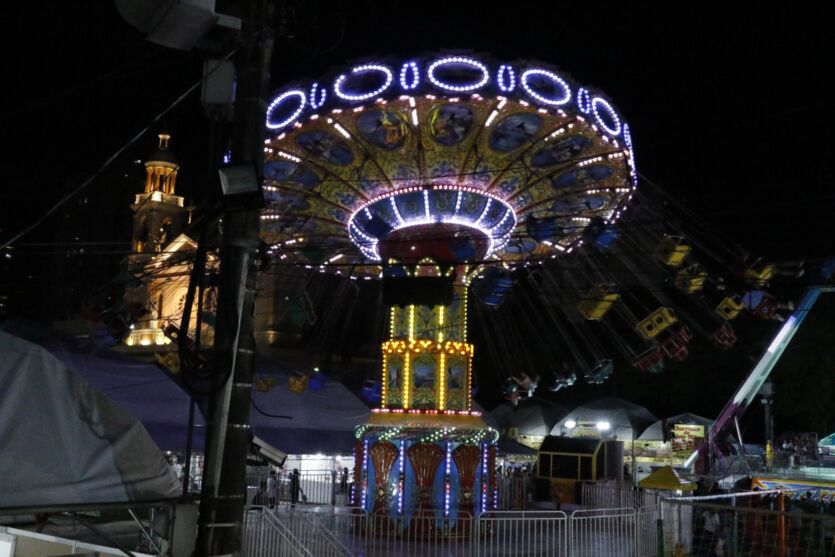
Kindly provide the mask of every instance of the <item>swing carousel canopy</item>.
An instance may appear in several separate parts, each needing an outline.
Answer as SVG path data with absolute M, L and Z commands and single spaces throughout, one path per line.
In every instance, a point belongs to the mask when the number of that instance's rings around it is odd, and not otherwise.
M 271 136 L 266 140 L 265 188 L 268 204 L 262 215 L 262 235 L 276 257 L 320 270 L 370 278 L 381 275 L 380 263 L 459 262 L 491 261 L 512 266 L 528 259 L 555 257 L 582 243 L 582 231 L 595 216 L 612 223 L 619 218 L 634 189 L 636 176 L 630 131 L 612 102 L 601 91 L 584 87 L 556 68 L 528 62 L 505 63 L 482 56 L 432 55 L 410 59 L 359 63 L 316 80 L 299 82 L 276 92 L 269 105 L 266 124 Z M 541 223 L 536 239 L 522 232 L 533 224 Z

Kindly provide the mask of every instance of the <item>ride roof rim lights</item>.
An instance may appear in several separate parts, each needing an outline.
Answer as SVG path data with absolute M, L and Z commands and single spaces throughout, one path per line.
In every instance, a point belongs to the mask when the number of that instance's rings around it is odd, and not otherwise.
M 430 215 L 412 219 L 403 218 L 400 213 L 396 212 L 399 222 L 396 226 L 392 227 L 391 232 L 412 227 L 438 223 L 459 225 L 478 231 L 488 239 L 488 248 L 485 254 L 485 258 L 506 245 L 509 241 L 518 223 L 518 219 L 511 205 L 497 195 L 473 187 L 442 184 L 434 184 L 423 186 L 412 186 L 403 188 L 374 197 L 363 204 L 352 213 L 347 222 L 347 227 L 350 239 L 364 254 L 375 261 L 382 261 L 378 249 L 379 239 L 365 233 L 355 222 L 357 215 L 362 213 L 366 214 L 371 206 L 385 199 L 391 199 L 393 203 L 394 198 L 411 193 L 424 192 L 424 198 L 429 191 L 446 191 L 465 192 L 484 197 L 488 199 L 488 203 L 478 219 L 474 222 L 455 214 L 447 218 Z M 499 203 L 506 211 L 505 215 L 495 226 L 488 228 L 480 225 L 479 221 L 483 218 L 490 206 L 491 202 Z M 512 225 L 508 227 L 507 232 L 496 238 L 494 231 L 503 226 L 508 217 L 512 218 Z M 355 233 L 362 239 L 356 238 Z
M 466 93 L 475 94 L 486 92 L 489 96 L 510 95 L 522 97 L 546 109 L 569 107 L 580 113 L 590 115 L 604 134 L 614 138 L 622 138 L 625 122 L 616 109 L 610 98 L 601 91 L 593 90 L 574 81 L 568 74 L 547 65 L 520 62 L 508 63 L 474 55 L 458 56 L 441 55 L 424 58 L 410 58 L 404 61 L 387 63 L 361 63 L 352 65 L 349 70 L 334 77 L 331 88 L 335 94 L 322 99 L 309 99 L 308 95 L 314 83 L 319 87 L 319 82 L 311 81 L 280 89 L 269 102 L 266 118 L 266 127 L 277 133 L 298 123 L 305 112 L 315 111 L 328 105 L 328 109 L 349 106 L 375 98 L 383 100 L 405 94 L 414 95 L 434 92 L 444 96 Z M 442 67 L 455 64 L 469 66 L 481 74 L 480 80 L 461 85 L 444 82 L 436 74 Z M 347 78 L 375 71 L 384 77 L 383 82 L 372 90 L 357 92 L 342 91 Z M 561 98 L 550 98 L 535 90 L 528 82 L 530 76 L 543 76 L 563 91 Z M 273 122 L 272 114 L 285 100 L 297 96 L 299 105 L 279 122 Z M 600 113 L 607 113 L 612 122 L 605 121 Z M 410 73 L 412 78 L 407 84 L 406 73 Z M 484 91 L 490 87 L 494 91 Z

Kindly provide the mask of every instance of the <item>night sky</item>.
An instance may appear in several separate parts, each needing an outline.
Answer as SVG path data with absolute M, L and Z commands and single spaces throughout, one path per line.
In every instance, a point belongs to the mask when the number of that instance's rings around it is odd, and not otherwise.
M 831 151 L 835 148 L 835 113 L 831 83 L 835 83 L 835 38 L 830 10 L 791 3 L 749 4 L 749 9 L 691 3 L 684 7 L 656 3 L 594 2 L 507 3 L 494 8 L 485 2 L 402 3 L 356 1 L 288 3 L 275 47 L 272 81 L 276 88 L 287 81 L 319 75 L 352 60 L 385 56 L 404 57 L 425 51 L 464 50 L 489 53 L 502 60 L 535 59 L 555 65 L 578 80 L 606 90 L 632 128 L 639 172 L 681 201 L 717 233 L 755 253 L 779 260 L 816 259 L 832 253 L 833 172 Z M 4 3 L 2 40 L 6 71 L 0 115 L 4 137 L 0 199 L 0 242 L 28 224 L 86 177 L 201 75 L 203 54 L 168 50 L 145 42 L 141 34 L 121 20 L 111 2 Z M 153 133 L 119 159 L 85 192 L 16 245 L 13 270 L 6 267 L 5 287 L 13 293 L 13 315 L 46 319 L 72 314 L 79 298 L 89 295 L 115 271 L 113 260 L 129 249 L 130 203 L 138 188 L 136 163 L 155 145 Z M 197 94 L 165 118 L 182 165 L 178 193 L 197 203 L 205 197 L 207 127 Z M 700 390 L 696 374 L 687 370 L 654 381 L 655 388 L 686 392 Z M 731 376 L 721 398 L 728 397 L 739 379 Z M 621 382 L 620 391 L 652 402 Z M 716 413 L 720 409 L 707 405 L 691 410 Z M 65 255 L 86 245 L 85 254 Z

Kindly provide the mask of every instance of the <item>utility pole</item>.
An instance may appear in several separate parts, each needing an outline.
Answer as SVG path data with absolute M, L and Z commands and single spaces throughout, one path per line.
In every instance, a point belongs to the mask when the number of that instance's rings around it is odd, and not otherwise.
M 759 393 L 764 412 L 764 430 L 766 462 L 770 466 L 772 461 L 774 449 L 774 434 L 773 403 L 775 392 L 774 385 L 771 381 L 767 381 L 761 387 Z
M 207 428 L 206 455 L 200 504 L 196 553 L 201 556 L 242 555 L 244 511 L 246 500 L 246 458 L 251 440 L 250 420 L 251 394 L 255 363 L 254 312 L 257 256 L 260 228 L 260 207 L 250 204 L 236 207 L 229 205 L 223 213 L 220 282 L 215 347 L 221 350 L 222 357 L 217 373 L 226 378 L 215 395 L 210 398 Z M 271 27 L 273 6 L 269 0 L 241 0 L 241 36 L 244 44 L 235 59 L 237 83 L 231 146 L 232 166 L 253 165 L 258 176 L 262 176 L 265 127 L 265 100 L 269 83 L 269 71 L 273 45 Z

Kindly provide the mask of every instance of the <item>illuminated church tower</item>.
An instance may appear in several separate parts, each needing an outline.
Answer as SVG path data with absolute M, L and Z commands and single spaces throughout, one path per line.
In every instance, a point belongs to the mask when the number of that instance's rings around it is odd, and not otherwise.
M 138 277 L 142 284 L 126 292 L 125 298 L 131 308 L 141 308 L 142 313 L 131 326 L 131 330 L 124 340 L 125 345 L 138 349 L 170 344 L 163 331 L 168 324 L 179 325 L 189 281 L 189 264 L 197 244 L 182 231 L 190 218 L 182 196 L 175 195 L 179 166 L 177 158 L 170 150 L 171 136 L 167 133 L 160 133 L 158 147 L 149 156 L 145 163 L 146 175 L 143 191 L 136 194 L 132 208 L 133 213 L 132 254 L 128 260 L 128 270 Z
M 178 236 L 186 223 L 187 212 L 184 206 L 184 198 L 175 194 L 176 183 L 179 169 L 178 160 L 169 147 L 171 136 L 166 133 L 160 133 L 158 149 L 152 152 L 145 163 L 146 173 L 146 180 L 143 192 L 136 194 L 132 209 L 134 213 L 133 238 L 133 253 L 138 254 L 153 254 L 161 252 L 165 245 Z M 148 257 L 138 257 L 136 262 L 147 261 Z

